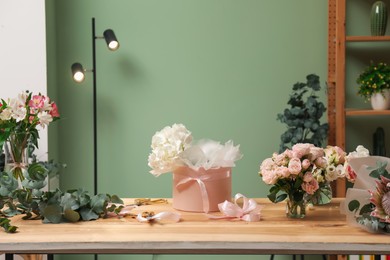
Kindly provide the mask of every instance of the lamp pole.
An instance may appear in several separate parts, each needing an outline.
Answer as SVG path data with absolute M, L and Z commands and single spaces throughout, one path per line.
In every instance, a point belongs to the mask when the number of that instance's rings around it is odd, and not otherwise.
M 103 36 L 96 36 L 95 23 L 95 18 L 92 18 L 92 70 L 88 70 L 93 73 L 93 180 L 93 186 L 94 194 L 96 195 L 98 191 L 98 172 L 97 135 L 97 82 L 96 59 L 96 39 L 105 39 L 107 46 L 109 50 L 114 51 L 119 48 L 119 43 L 112 29 L 107 29 L 103 32 Z M 86 71 L 83 67 L 81 63 L 77 62 L 71 65 L 72 72 L 74 81 L 80 83 L 84 81 Z
M 96 71 L 96 43 L 95 22 L 95 18 L 92 18 L 92 59 L 93 87 L 93 143 L 94 149 L 93 154 L 94 166 L 93 164 L 94 172 L 94 194 L 96 195 L 98 191 L 98 173 L 97 169 L 98 164 L 97 159 L 97 93 L 97 89 L 96 84 L 97 86 Z

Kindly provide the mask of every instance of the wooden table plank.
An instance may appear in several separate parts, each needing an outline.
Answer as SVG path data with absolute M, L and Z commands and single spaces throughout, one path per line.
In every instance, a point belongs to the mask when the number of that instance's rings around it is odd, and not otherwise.
M 178 223 L 161 224 L 157 223 L 152 225 L 145 223 L 140 223 L 130 217 L 102 219 L 86 222 L 55 224 L 42 224 L 41 221 L 21 220 L 19 216 L 12 219 L 14 225 L 19 226 L 19 232 L 15 234 L 0 234 L 0 252 L 13 253 L 86 253 L 135 254 L 149 253 L 158 254 L 326 254 L 390 254 L 390 236 L 386 235 L 369 233 L 359 228 L 346 226 L 345 217 L 339 213 L 339 207 L 340 199 L 334 199 L 332 203 L 326 206 L 319 206 L 307 211 L 306 219 L 289 219 L 285 217 L 284 203 L 272 204 L 266 199 L 256 199 L 263 207 L 261 222 L 247 222 L 236 220 L 209 220 L 204 213 L 179 212 L 182 216 L 182 220 Z M 159 205 L 141 206 L 133 212 L 152 211 L 157 213 L 163 211 L 176 211 L 169 205 Z

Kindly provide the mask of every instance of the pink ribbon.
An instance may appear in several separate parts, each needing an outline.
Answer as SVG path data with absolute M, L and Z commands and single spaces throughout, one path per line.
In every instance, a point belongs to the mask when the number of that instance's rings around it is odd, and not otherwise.
M 195 181 L 198 183 L 200 189 L 203 205 L 203 211 L 206 213 L 210 212 L 209 211 L 209 198 L 206 186 L 204 182 L 205 181 L 215 180 L 228 178 L 231 172 L 232 171 L 228 170 L 223 174 L 219 174 L 221 173 L 215 174 L 199 174 L 195 172 L 193 173 L 197 174 L 195 176 L 191 176 L 193 172 L 192 170 L 188 173 L 190 176 L 180 181 L 175 187 L 179 190 L 181 186 L 188 183 L 188 182 Z
M 164 221 L 175 222 L 179 222 L 180 218 L 180 214 L 173 212 L 161 212 L 149 217 L 144 217 L 143 218 L 142 213 L 139 213 L 136 218 L 138 221 L 143 223 L 147 222 L 156 221 L 160 222 Z
M 8 163 L 9 166 L 13 166 L 10 171 L 12 172 L 13 171 L 18 168 L 23 169 L 27 169 L 27 164 L 15 162 L 16 163 Z
M 238 218 L 245 221 L 252 222 L 259 221 L 261 216 L 261 208 L 254 199 L 249 199 L 242 195 L 241 193 L 236 194 L 234 199 L 234 203 L 228 201 L 218 204 L 219 211 L 225 216 L 214 216 L 210 215 L 208 218 L 215 219 Z M 242 198 L 243 200 L 243 205 L 241 208 L 237 203 L 237 201 Z

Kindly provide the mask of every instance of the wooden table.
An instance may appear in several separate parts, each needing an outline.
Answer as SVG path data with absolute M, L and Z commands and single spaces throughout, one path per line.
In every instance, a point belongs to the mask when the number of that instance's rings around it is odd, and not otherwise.
M 0 252 L 11 253 L 86 253 L 109 254 L 278 254 L 390 254 L 390 236 L 386 235 L 369 233 L 359 228 L 346 226 L 345 217 L 339 213 L 339 207 L 340 199 L 334 199 L 331 204 L 324 206 L 317 206 L 312 210 L 308 210 L 306 219 L 288 219 L 285 215 L 285 203 L 273 204 L 266 199 L 258 199 L 259 204 L 264 205 L 261 222 L 247 222 L 236 220 L 209 220 L 205 214 L 201 213 L 180 212 L 183 218 L 179 223 L 159 224 L 141 223 L 131 217 L 102 219 L 95 221 L 60 224 L 43 224 L 38 220 L 21 220 L 19 216 L 12 219 L 13 224 L 19 226 L 19 232 L 15 234 L 0 233 Z M 133 212 L 152 211 L 157 213 L 163 211 L 175 211 L 170 204 L 142 206 L 138 208 Z M 133 200 L 127 199 L 127 204 Z

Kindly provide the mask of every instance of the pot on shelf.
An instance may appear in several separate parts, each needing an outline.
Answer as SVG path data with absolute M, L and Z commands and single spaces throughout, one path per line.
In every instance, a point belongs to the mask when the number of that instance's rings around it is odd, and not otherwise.
M 375 93 L 370 97 L 371 105 L 374 111 L 375 110 L 386 110 L 390 108 L 390 89 L 387 89 L 383 91 L 378 93 Z
M 382 1 L 377 1 L 372 5 L 370 21 L 371 23 L 371 35 L 374 36 L 381 36 L 385 35 L 386 31 L 387 21 L 387 9 L 385 3 Z

